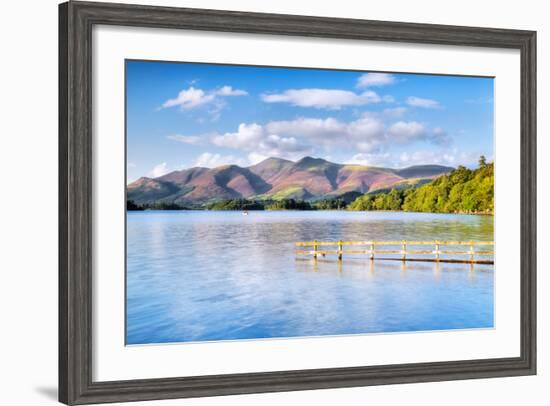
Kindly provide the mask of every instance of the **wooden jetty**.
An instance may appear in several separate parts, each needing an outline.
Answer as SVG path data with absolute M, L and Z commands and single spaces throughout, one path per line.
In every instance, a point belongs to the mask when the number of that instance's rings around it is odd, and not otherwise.
M 370 260 L 389 260 L 456 263 L 485 264 L 494 264 L 494 241 L 488 241 L 360 241 L 334 241 L 326 242 L 314 240 L 305 242 L 295 242 L 296 247 L 305 247 L 294 252 L 298 255 L 312 255 L 315 260 L 319 256 L 336 255 L 339 261 L 346 255 L 368 255 Z M 448 248 L 455 247 L 455 249 Z

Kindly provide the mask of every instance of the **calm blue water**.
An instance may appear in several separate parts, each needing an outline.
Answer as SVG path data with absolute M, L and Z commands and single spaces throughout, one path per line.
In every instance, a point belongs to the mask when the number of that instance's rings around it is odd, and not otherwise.
M 128 212 L 127 225 L 127 344 L 136 344 L 287 337 L 493 327 L 493 265 L 482 265 L 380 261 L 371 262 L 363 257 L 345 257 L 341 264 L 334 260 L 296 259 L 293 242 L 313 240 L 420 240 L 493 240 L 493 217 L 410 213 L 321 211 L 309 212 L 251 212 L 247 217 L 237 212 L 186 211 Z

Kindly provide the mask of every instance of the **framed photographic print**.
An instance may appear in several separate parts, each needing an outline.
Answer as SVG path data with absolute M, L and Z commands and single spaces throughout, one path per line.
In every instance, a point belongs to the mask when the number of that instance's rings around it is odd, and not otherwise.
M 59 399 L 66 405 L 523 375 L 536 374 L 536 160 L 536 83 L 535 32 L 512 30 L 82 2 L 60 4 L 60 155 L 60 268 Z

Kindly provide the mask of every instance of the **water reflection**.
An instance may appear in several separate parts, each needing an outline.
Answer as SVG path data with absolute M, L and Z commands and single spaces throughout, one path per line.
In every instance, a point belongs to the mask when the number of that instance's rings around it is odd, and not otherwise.
M 347 256 L 341 262 L 328 257 L 295 259 L 294 241 L 353 239 L 493 240 L 493 217 L 404 213 L 295 212 L 254 212 L 248 216 L 225 212 L 143 212 L 128 214 L 127 253 L 127 329 L 129 344 L 323 335 L 486 327 L 493 326 L 493 266 L 483 265 L 368 260 L 366 256 L 357 258 Z
M 411 272 L 420 271 L 424 272 L 430 270 L 435 280 L 441 279 L 442 271 L 447 272 L 461 271 L 470 280 L 474 280 L 476 272 L 492 272 L 494 265 L 467 263 L 425 262 L 415 261 L 387 260 L 377 259 L 373 260 L 347 259 L 342 260 L 326 258 L 319 259 L 302 257 L 298 257 L 294 260 L 296 264 L 295 269 L 298 272 L 321 272 L 342 274 L 345 268 L 346 273 L 341 276 L 352 277 L 365 276 L 372 279 L 375 275 L 375 271 L 395 270 L 399 269 L 402 277 Z

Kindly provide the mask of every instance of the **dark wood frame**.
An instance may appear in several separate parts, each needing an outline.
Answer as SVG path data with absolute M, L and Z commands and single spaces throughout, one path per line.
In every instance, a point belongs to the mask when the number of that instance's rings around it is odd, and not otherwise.
M 68 404 L 81 404 L 269 392 L 494 377 L 527 375 L 536 374 L 536 32 L 512 30 L 283 15 L 99 3 L 70 2 L 59 5 L 59 401 Z M 102 382 L 92 381 L 92 225 L 92 90 L 91 66 L 92 28 L 94 24 L 301 36 L 518 49 L 521 55 L 521 332 L 521 355 L 516 358 L 484 359 L 460 361 L 237 374 L 210 376 Z

